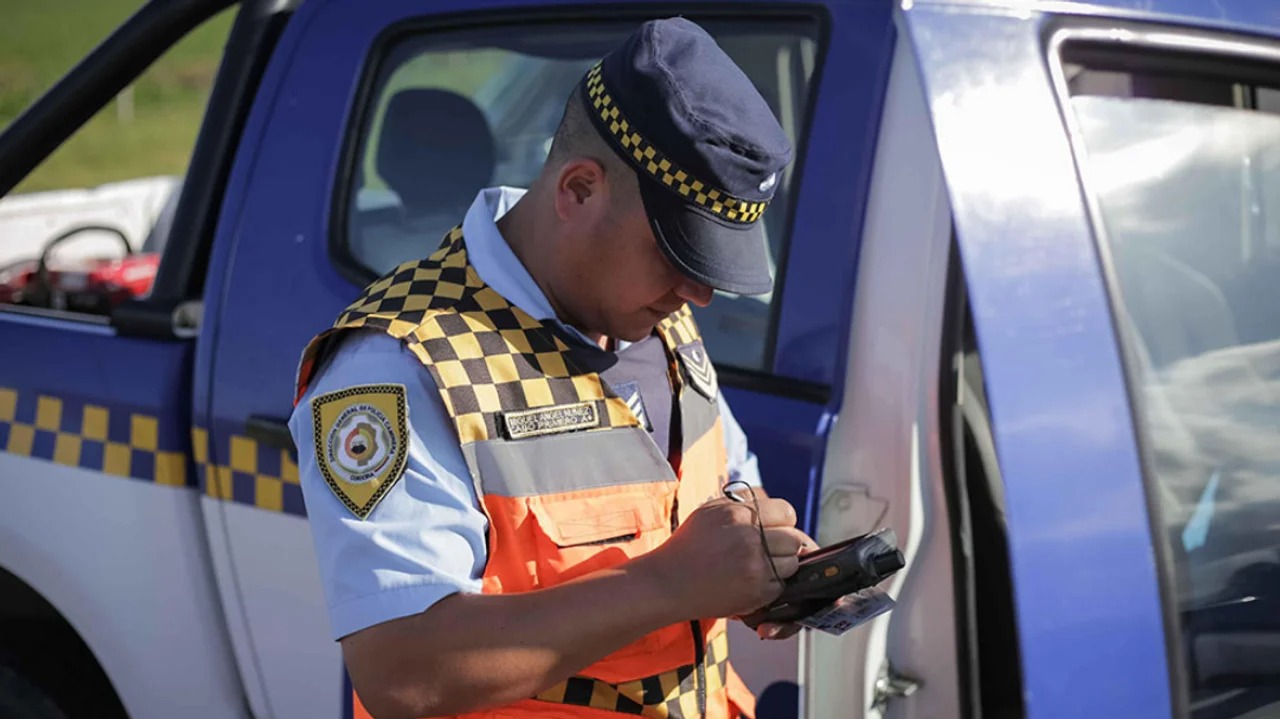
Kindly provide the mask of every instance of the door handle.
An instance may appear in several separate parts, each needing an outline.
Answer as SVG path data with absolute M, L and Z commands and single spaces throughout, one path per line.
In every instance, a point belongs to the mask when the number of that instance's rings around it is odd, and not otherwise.
M 296 448 L 286 420 L 260 415 L 252 415 L 246 421 L 245 430 L 246 436 L 268 446 L 291 451 L 296 455 Z
M 892 700 L 911 696 L 921 686 L 922 682 L 912 677 L 898 673 L 886 659 L 882 667 L 874 687 L 872 709 L 879 710 L 882 714 Z

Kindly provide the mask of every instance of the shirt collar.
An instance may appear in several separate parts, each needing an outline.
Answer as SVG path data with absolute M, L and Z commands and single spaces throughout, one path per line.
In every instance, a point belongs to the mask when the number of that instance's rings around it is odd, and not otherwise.
M 586 336 L 575 328 L 559 321 L 549 301 L 502 236 L 496 224 L 525 194 L 527 190 L 502 186 L 482 189 L 465 215 L 462 228 L 469 259 L 480 278 L 500 295 L 534 319 L 554 322 L 584 344 L 595 346 Z

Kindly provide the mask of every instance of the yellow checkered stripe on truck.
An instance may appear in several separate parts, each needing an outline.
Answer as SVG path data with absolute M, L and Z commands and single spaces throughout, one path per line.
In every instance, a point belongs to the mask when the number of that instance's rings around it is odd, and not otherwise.
M 165 486 L 198 488 L 208 496 L 278 512 L 305 515 L 295 459 L 289 451 L 260 445 L 255 439 L 228 434 L 211 457 L 207 430 L 198 427 L 188 434 L 184 424 L 166 423 L 152 413 L 134 408 L 106 405 L 53 394 L 0 387 L 0 452 L 98 472 L 115 477 L 147 481 Z
M 162 426 L 157 417 L 146 413 L 117 407 L 109 407 L 57 396 L 0 387 L 0 449 L 10 454 L 46 460 L 59 464 L 102 472 L 109 475 L 151 481 L 162 485 L 179 487 L 188 485 L 185 437 Z
M 197 427 L 192 430 L 193 454 L 198 485 L 204 495 L 217 499 L 251 505 L 265 510 L 305 516 L 297 465 L 291 451 L 263 445 L 255 439 L 239 435 L 223 435 L 221 442 L 211 456 L 209 434 L 206 428 Z

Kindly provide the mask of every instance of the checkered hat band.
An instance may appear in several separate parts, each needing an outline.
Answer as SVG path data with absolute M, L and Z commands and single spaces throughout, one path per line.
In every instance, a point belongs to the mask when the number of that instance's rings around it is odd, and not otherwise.
M 700 716 L 699 697 L 699 676 L 705 676 L 706 686 L 701 688 L 704 693 L 715 692 L 726 686 L 728 669 L 727 656 L 727 633 L 721 633 L 709 642 L 703 665 L 705 671 L 700 674 L 696 664 L 685 665 L 663 673 L 623 683 L 613 684 L 589 677 L 575 676 L 538 694 L 534 698 L 542 701 L 581 706 L 654 719 L 695 719 Z
M 760 218 L 768 205 L 767 201 L 753 201 L 736 197 L 725 191 L 698 179 L 677 165 L 640 134 L 621 112 L 616 103 L 605 87 L 601 74 L 601 68 L 598 63 L 586 76 L 587 98 L 608 134 L 634 166 L 645 172 L 687 201 L 692 202 L 726 220 L 740 224 L 752 224 Z

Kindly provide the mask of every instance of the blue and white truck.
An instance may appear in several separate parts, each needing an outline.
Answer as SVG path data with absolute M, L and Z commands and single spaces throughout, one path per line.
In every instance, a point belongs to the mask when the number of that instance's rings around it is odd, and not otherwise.
M 225 8 L 239 6 L 149 293 L 98 314 L 37 306 L 0 306 L 0 714 L 25 719 L 221 717 L 336 718 L 349 711 L 339 651 L 330 636 L 287 427 L 299 350 L 374 278 L 399 262 L 426 255 L 482 185 L 525 185 L 541 163 L 570 86 L 616 41 L 647 17 L 683 14 L 703 24 L 755 82 L 798 149 L 765 221 L 779 281 L 770 297 L 721 296 L 696 315 L 770 493 L 791 500 L 821 544 L 892 525 L 908 561 L 888 587 L 897 608 L 840 638 L 813 634 L 774 644 L 733 638 L 737 666 L 769 717 L 1228 719 L 1280 713 L 1280 5 L 1242 0 L 1101 0 L 1091 3 L 1010 0 L 614 1 L 586 4 L 557 0 L 151 0 L 0 134 L 1 197 L 176 41 Z M 437 129 L 455 137 L 448 158 L 434 157 L 414 138 Z M 484 121 L 460 122 L 456 103 L 433 102 L 443 91 Z

